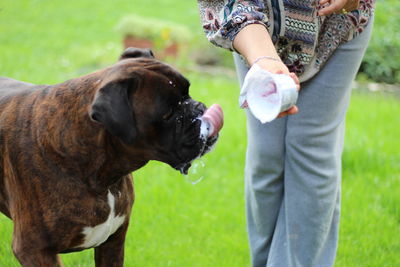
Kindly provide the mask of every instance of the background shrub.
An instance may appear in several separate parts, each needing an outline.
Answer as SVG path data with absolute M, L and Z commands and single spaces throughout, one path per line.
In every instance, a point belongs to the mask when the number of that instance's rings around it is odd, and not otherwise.
M 145 38 L 156 41 L 159 39 L 168 39 L 173 42 L 188 42 L 192 38 L 191 33 L 188 28 L 181 24 L 151 17 L 142 16 L 134 14 L 129 15 L 125 16 L 117 23 L 116 29 L 123 37 L 128 35 L 135 36 L 141 38 Z
M 400 1 L 396 0 L 379 0 L 376 4 L 375 20 L 373 34 L 367 51 L 360 69 L 361 75 L 377 82 L 394 83 L 400 83 L 400 33 L 399 29 L 400 23 Z

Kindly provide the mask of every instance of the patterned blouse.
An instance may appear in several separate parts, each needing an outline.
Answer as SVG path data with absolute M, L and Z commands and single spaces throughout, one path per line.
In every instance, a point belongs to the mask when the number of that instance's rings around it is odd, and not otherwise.
M 363 31 L 373 13 L 375 0 L 360 0 L 359 8 L 346 14 L 323 16 L 317 16 L 317 4 L 320 0 L 198 0 L 202 24 L 209 41 L 218 46 L 234 51 L 232 43 L 237 33 L 244 27 L 250 24 L 261 24 L 267 27 L 280 57 L 290 70 L 298 75 L 301 81 L 305 81 L 315 75 L 340 44 L 350 40 Z

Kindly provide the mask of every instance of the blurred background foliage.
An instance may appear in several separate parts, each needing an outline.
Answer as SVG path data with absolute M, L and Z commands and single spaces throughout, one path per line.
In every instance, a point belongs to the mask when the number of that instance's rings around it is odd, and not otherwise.
M 376 7 L 375 18 L 373 35 L 360 69 L 360 74 L 362 78 L 366 78 L 376 82 L 395 83 L 400 83 L 400 1 L 396 0 L 377 0 Z
M 63 57 L 63 51 L 71 50 L 78 59 L 85 60 L 90 59 L 91 63 L 82 64 L 80 73 L 103 66 L 109 61 L 109 55 L 116 55 L 120 52 L 123 35 L 131 33 L 151 38 L 157 48 L 165 46 L 173 40 L 177 41 L 180 45 L 179 57 L 167 59 L 185 69 L 209 67 L 220 67 L 233 69 L 231 53 L 222 49 L 216 49 L 206 39 L 200 25 L 196 3 L 189 1 L 173 2 L 165 0 L 156 0 L 150 10 L 147 1 L 117 1 L 115 8 L 110 8 L 105 5 L 99 5 L 95 8 L 90 7 L 94 1 L 84 1 L 78 4 L 74 1 L 63 2 L 59 1 L 51 1 L 28 0 L 14 2 L 12 9 L 7 10 L 7 4 L 13 2 L 8 0 L 0 8 L 0 40 L 2 44 L 3 51 L 15 49 L 15 42 L 19 43 L 18 48 L 22 54 L 26 51 L 36 57 L 44 51 L 55 54 L 52 62 L 42 58 L 37 61 L 49 65 L 59 64 L 67 70 L 76 71 L 67 67 L 72 66 L 67 58 Z M 398 28 L 400 24 L 400 0 L 379 0 L 376 4 L 374 31 L 366 54 L 360 69 L 359 80 L 389 83 L 400 83 L 400 32 Z M 26 67 L 20 58 L 7 58 L 12 54 L 7 52 L 4 59 L 14 62 L 15 67 Z M 51 11 L 60 7 L 63 11 L 61 15 Z M 30 10 L 30 14 L 18 12 L 18 10 Z M 31 38 L 37 36 L 42 38 L 42 42 Z M 0 72 L 6 65 L 0 63 Z M 100 25 L 102 32 L 97 32 Z M 178 14 L 173 10 L 179 10 Z

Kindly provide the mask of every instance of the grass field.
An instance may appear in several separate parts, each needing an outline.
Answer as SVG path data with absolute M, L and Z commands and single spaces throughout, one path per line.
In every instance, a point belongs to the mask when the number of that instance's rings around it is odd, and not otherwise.
M 154 162 L 135 173 L 136 202 L 126 244 L 125 266 L 174 266 L 178 267 L 195 266 L 238 267 L 249 266 L 248 248 L 245 227 L 243 191 L 243 171 L 246 140 L 244 112 L 237 107 L 238 86 L 235 79 L 230 76 L 214 76 L 185 71 L 185 61 L 179 65 L 191 82 L 191 96 L 208 104 L 219 102 L 225 111 L 225 126 L 215 150 L 204 158 L 206 167 L 199 170 L 205 179 L 194 185 L 186 178 L 167 166 Z M 0 6 L 0 75 L 35 83 L 57 83 L 113 63 L 121 52 L 120 37 L 113 29 L 120 17 L 133 12 L 144 15 L 160 17 L 187 25 L 197 35 L 202 38 L 197 15 L 196 2 L 163 0 L 147 1 L 98 1 L 2 0 Z M 346 142 L 343 163 L 343 194 L 340 242 L 336 267 L 368 266 L 400 266 L 400 116 L 400 99 L 393 94 L 365 93 L 355 91 L 353 96 L 347 120 Z M 0 214 L 0 266 L 19 266 L 11 251 L 12 222 Z M 94 266 L 92 250 L 62 256 L 65 266 Z

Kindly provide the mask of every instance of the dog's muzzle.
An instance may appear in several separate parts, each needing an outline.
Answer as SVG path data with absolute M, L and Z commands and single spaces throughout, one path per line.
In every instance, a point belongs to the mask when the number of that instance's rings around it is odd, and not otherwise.
M 183 174 L 187 174 L 193 160 L 202 156 L 211 150 L 215 144 L 218 138 L 218 135 L 207 137 L 201 134 L 201 124 L 204 123 L 200 119 L 206 109 L 205 105 L 190 99 L 182 100 L 176 117 L 175 131 L 173 139 L 174 144 L 178 144 L 174 147 L 175 153 L 179 159 L 179 163 L 172 167 L 178 170 Z

